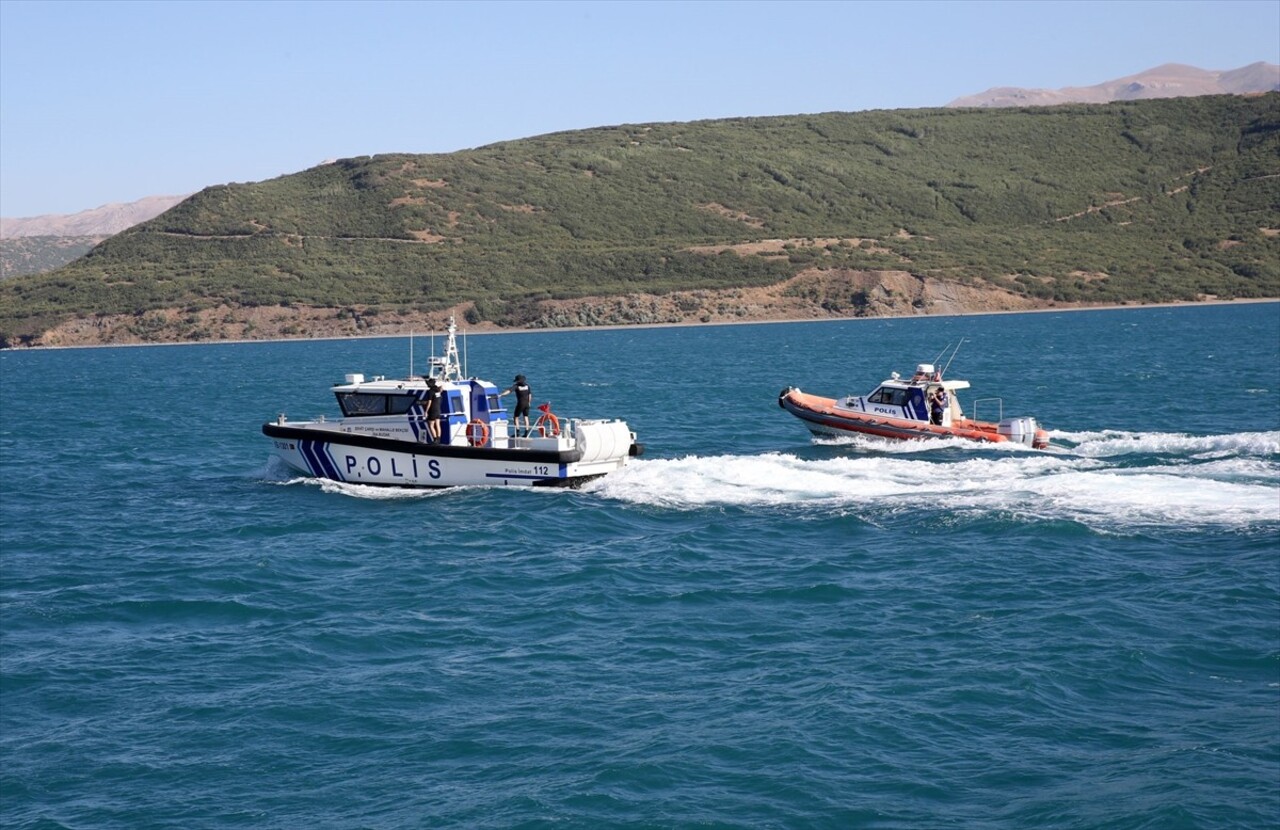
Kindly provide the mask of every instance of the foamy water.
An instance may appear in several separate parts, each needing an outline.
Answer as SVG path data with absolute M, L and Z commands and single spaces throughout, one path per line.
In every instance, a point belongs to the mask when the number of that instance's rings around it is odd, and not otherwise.
M 930 459 L 948 450 L 970 450 L 972 443 L 957 439 L 916 442 L 848 440 L 853 452 L 847 457 L 813 460 L 777 453 L 747 457 L 732 455 L 636 461 L 621 473 L 588 485 L 587 491 L 626 502 L 690 510 L 719 504 L 812 509 L 846 508 L 983 511 L 1020 516 L 1026 520 L 1070 520 L 1101 529 L 1173 525 L 1187 528 L 1264 526 L 1280 522 L 1280 464 L 1272 460 L 1280 451 L 1280 432 L 1196 437 L 1179 435 L 1110 433 L 1086 434 L 1058 433 L 1055 438 L 1072 443 L 1053 454 L 999 446 L 980 449 L 980 457 Z M 876 454 L 861 455 L 870 445 Z

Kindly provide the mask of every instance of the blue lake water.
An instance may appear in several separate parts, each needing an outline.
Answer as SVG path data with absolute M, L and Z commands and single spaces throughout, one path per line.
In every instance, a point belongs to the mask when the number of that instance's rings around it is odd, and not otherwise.
M 691 328 L 501 334 L 466 338 L 469 371 L 503 384 L 519 371 L 560 416 L 625 417 L 648 450 L 626 470 L 576 490 L 378 490 L 294 477 L 270 459 L 262 421 L 337 413 L 329 387 L 346 373 L 403 375 L 411 362 L 405 338 L 0 353 L 0 824 L 7 828 L 1014 827 L 1145 828 L 1271 827 L 1280 823 L 1280 303 Z M 947 374 L 973 383 L 961 403 L 1001 395 L 1006 415 L 1036 415 L 1057 446 L 1050 452 L 939 442 L 816 441 L 775 403 L 785 385 L 827 395 L 868 393 L 891 369 L 905 374 L 966 338 Z M 418 336 L 413 347 L 420 368 L 431 340 Z

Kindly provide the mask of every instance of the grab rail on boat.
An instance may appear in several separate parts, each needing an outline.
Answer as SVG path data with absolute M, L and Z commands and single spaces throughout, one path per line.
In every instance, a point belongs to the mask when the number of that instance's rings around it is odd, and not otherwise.
M 508 422 L 507 429 L 507 439 L 510 447 L 531 447 L 530 438 L 537 438 L 552 437 L 541 432 L 539 428 L 533 427 L 528 428 L 518 427 L 512 423 Z M 574 421 L 568 419 L 559 421 L 561 437 L 574 437 Z
M 983 420 L 978 417 L 978 404 L 985 403 L 996 402 L 998 409 L 997 418 L 985 420 L 992 420 L 996 422 L 1003 420 L 1003 402 L 1001 397 L 988 397 L 986 398 L 975 399 L 972 403 L 973 413 L 971 420 Z

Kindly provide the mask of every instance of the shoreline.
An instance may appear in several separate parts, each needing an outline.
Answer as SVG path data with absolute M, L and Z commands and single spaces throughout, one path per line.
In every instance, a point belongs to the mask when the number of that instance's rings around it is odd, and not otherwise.
M 811 318 L 767 318 L 704 322 L 645 323 L 535 328 L 485 328 L 477 330 L 459 329 L 459 335 L 473 336 L 679 328 L 703 328 L 751 325 L 844 322 L 874 320 L 936 318 L 1126 310 L 1280 303 L 1280 297 L 1132 304 L 1052 306 L 1044 308 L 947 312 L 928 314 L 831 317 Z M 230 345 L 263 343 L 315 342 L 365 340 L 428 336 L 445 333 L 431 330 L 424 332 L 411 331 L 398 333 L 356 334 L 337 336 L 252 338 L 216 340 L 133 343 L 115 343 L 14 347 L 0 349 L 0 354 L 81 349 Z

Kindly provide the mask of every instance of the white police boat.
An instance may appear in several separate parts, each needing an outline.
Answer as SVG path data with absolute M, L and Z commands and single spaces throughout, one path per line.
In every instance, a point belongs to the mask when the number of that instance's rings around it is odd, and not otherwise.
M 778 398 L 779 406 L 802 421 L 813 434 L 821 436 L 867 435 L 900 440 L 955 437 L 986 443 L 1010 442 L 1037 449 L 1048 449 L 1049 435 L 1032 417 L 1003 418 L 1003 402 L 999 397 L 975 400 L 973 418 L 965 416 L 956 392 L 971 387 L 967 380 L 943 380 L 943 372 L 930 363 L 921 363 L 911 379 L 904 379 L 895 371 L 869 395 L 831 398 L 806 393 L 795 387 L 783 388 Z M 977 416 L 979 403 L 997 410 L 996 420 L 980 420 Z M 935 407 L 932 402 L 939 389 L 943 392 L 943 404 Z
M 395 379 L 348 374 L 344 383 L 332 387 L 342 414 L 341 418 L 292 421 L 282 414 L 261 429 L 272 442 L 275 454 L 293 469 L 305 475 L 349 483 L 400 487 L 501 486 L 573 486 L 620 469 L 644 450 L 623 420 L 559 419 L 545 403 L 530 430 L 513 430 L 496 384 L 463 375 L 459 362 L 454 321 L 450 318 L 444 356 L 432 357 L 427 375 Z M 439 441 L 432 440 L 425 409 L 429 382 L 438 388 L 440 397 Z

